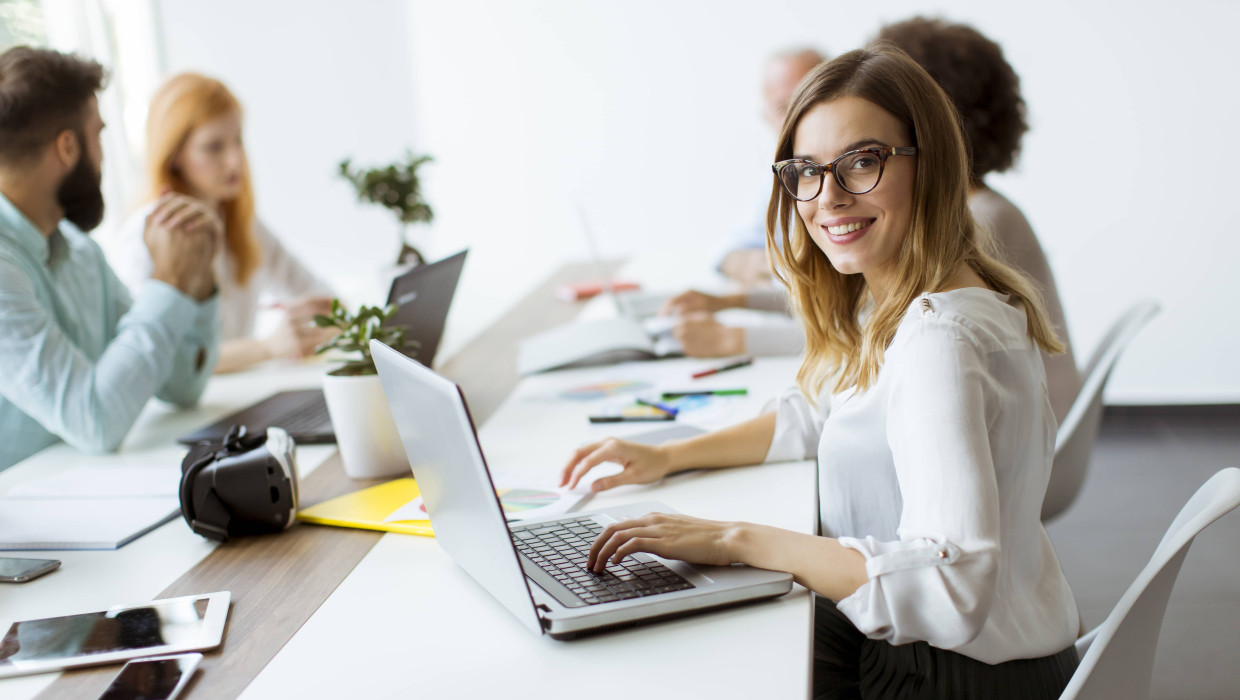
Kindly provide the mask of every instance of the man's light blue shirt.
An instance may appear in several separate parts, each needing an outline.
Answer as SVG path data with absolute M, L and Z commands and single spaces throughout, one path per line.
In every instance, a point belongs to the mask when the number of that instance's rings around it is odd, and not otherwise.
M 0 471 L 61 439 L 83 451 L 98 452 L 117 448 L 152 395 L 183 407 L 197 402 L 217 360 L 219 336 L 217 296 L 199 304 L 167 283 L 147 280 L 135 302 L 110 267 L 97 243 L 65 221 L 49 236 L 45 236 L 7 198 L 0 194 Z

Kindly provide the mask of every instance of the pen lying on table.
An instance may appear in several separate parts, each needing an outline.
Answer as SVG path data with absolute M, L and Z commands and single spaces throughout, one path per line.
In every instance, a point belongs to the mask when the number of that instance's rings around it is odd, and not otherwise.
M 740 388 L 738 389 L 710 389 L 662 392 L 661 395 L 662 399 L 667 400 L 686 397 L 699 396 L 743 396 L 747 395 L 747 389 Z
M 609 423 L 632 422 L 657 422 L 674 420 L 676 416 L 669 414 L 663 414 L 659 415 L 628 416 L 620 415 L 596 415 L 587 417 L 590 423 Z
M 753 363 L 753 357 L 747 357 L 733 363 L 719 367 L 709 369 L 693 373 L 691 376 L 694 380 L 719 373 L 725 371 L 745 367 Z

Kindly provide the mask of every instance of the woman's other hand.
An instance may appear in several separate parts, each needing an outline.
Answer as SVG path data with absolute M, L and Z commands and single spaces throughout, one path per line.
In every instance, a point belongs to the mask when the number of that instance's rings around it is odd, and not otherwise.
M 274 332 L 263 341 L 267 354 L 271 358 L 298 360 L 312 355 L 318 346 L 328 341 L 340 331 L 333 328 L 320 328 L 313 324 L 313 315 L 330 312 L 330 298 L 307 297 L 291 303 L 276 306 L 284 310 L 284 315 Z
M 303 322 L 312 323 L 314 316 L 319 314 L 326 315 L 330 313 L 331 307 L 331 298 L 319 296 L 305 296 L 290 302 L 276 304 L 274 307 L 283 310 L 287 318 L 298 323 Z
M 698 314 L 684 318 L 672 330 L 672 335 L 681 345 L 685 355 L 692 357 L 719 357 L 746 354 L 745 331 L 741 328 L 724 326 L 710 316 Z
M 671 461 L 666 449 L 611 438 L 576 449 L 563 469 L 560 485 L 575 488 L 581 480 L 591 469 L 604 462 L 619 463 L 623 468 L 622 473 L 597 479 L 591 486 L 593 491 L 601 491 L 625 484 L 644 484 L 656 482 L 672 471 Z
M 706 520 L 678 514 L 651 513 L 639 518 L 611 524 L 601 533 L 592 546 L 587 564 L 590 570 L 601 573 L 608 564 L 617 564 L 625 557 L 638 552 L 644 552 L 662 557 L 709 565 L 727 566 L 736 561 L 731 551 L 731 543 L 740 524 Z
M 683 315 L 695 313 L 711 313 L 725 309 L 744 307 L 746 302 L 745 295 L 731 295 L 717 296 L 694 290 L 689 290 L 666 300 L 659 311 L 659 315 Z

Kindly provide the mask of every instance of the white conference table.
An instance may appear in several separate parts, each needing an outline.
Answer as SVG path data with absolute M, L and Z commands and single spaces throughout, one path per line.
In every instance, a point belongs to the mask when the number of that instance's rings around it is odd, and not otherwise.
M 63 563 L 58 570 L 26 584 L 0 584 L 0 630 L 6 630 L 15 621 L 99 610 L 115 605 L 152 599 L 211 552 L 217 545 L 191 532 L 180 516 L 115 551 L 20 551 L 0 553 L 4 556 L 60 559 Z M 20 481 L 82 466 L 167 465 L 178 472 L 185 449 L 175 443 L 176 438 L 276 391 L 319 386 L 326 364 L 313 362 L 297 366 L 267 366 L 255 371 L 212 378 L 199 406 L 184 412 L 157 401 L 148 404 L 117 454 L 86 455 L 63 443 L 48 448 L 0 473 L 0 497 Z M 59 674 L 46 674 L 0 681 L 0 698 L 31 698 L 53 682 Z M 298 464 L 303 478 L 336 452 L 335 445 L 298 447 Z
M 534 636 L 448 558 L 431 538 L 387 533 L 380 540 L 241 694 L 246 698 L 308 697 L 470 697 L 493 693 L 511 697 L 559 697 L 578 692 L 605 698 L 644 692 L 662 696 L 807 697 L 809 688 L 812 635 L 812 597 L 800 586 L 781 598 L 568 642 Z M 761 359 L 752 366 L 693 382 L 688 373 L 722 362 L 684 359 L 555 372 L 524 379 L 480 430 L 481 443 L 498 482 L 550 487 L 573 446 L 610 435 L 622 436 L 670 425 L 662 423 L 590 425 L 585 416 L 615 404 L 616 398 L 587 403 L 559 398 L 561 391 L 604 381 L 646 382 L 656 391 L 700 387 L 746 387 L 750 395 L 681 419 L 705 427 L 720 427 L 756 415 L 763 403 L 791 383 L 797 359 Z M 150 599 L 208 555 L 217 546 L 196 535 L 178 518 L 117 551 L 50 553 L 65 562 L 61 570 L 30 583 L 0 588 L 0 630 L 17 620 L 81 612 Z M 811 533 L 816 527 L 816 479 L 813 461 L 675 475 L 656 485 L 623 487 L 586 501 L 584 509 L 636 501 L 658 500 L 683 513 L 715 519 L 754 521 Z M 178 464 L 183 451 L 171 443 L 175 437 L 279 389 L 319 386 L 324 366 L 316 363 L 213 378 L 200 408 L 182 413 L 152 402 L 117 455 L 86 456 L 64 445 L 52 447 L 0 474 L 0 495 L 21 479 L 82 465 L 165 462 Z M 32 698 L 53 682 L 56 674 L 0 681 L 0 698 Z M 299 447 L 299 464 L 303 478 L 335 453 L 333 446 Z
M 561 697 L 579 693 L 592 698 L 631 697 L 636 690 L 658 697 L 747 697 L 798 698 L 808 697 L 812 622 L 812 597 L 800 586 L 783 598 L 568 642 L 533 635 L 447 557 L 431 539 L 388 534 L 372 550 L 244 692 L 242 698 L 301 697 Z M 524 485 L 551 485 L 572 446 L 621 432 L 614 423 L 602 430 L 585 419 L 597 405 L 554 399 L 563 390 L 604 381 L 645 381 L 661 389 L 703 386 L 750 388 L 751 394 L 710 416 L 709 424 L 721 426 L 756 414 L 766 396 L 795 371 L 795 360 L 781 358 L 691 383 L 689 372 L 718 361 L 676 360 L 551 373 L 526 379 L 479 432 L 484 451 L 496 475 L 524 477 Z M 812 461 L 676 475 L 657 485 L 622 487 L 594 497 L 583 509 L 654 499 L 685 513 L 714 519 L 754 521 L 812 533 L 816 522 L 815 472 Z M 624 435 L 669 424 L 623 424 Z

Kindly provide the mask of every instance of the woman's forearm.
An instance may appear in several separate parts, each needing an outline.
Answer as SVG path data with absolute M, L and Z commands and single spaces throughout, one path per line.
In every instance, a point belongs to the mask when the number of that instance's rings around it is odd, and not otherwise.
M 271 359 L 271 354 L 265 343 L 261 340 L 249 338 L 239 338 L 221 343 L 219 358 L 215 368 L 215 373 L 220 374 L 237 371 L 258 363 Z
M 868 580 L 865 557 L 855 550 L 842 546 L 836 539 L 801 533 L 768 526 L 748 523 L 734 523 L 728 530 L 725 546 L 732 560 L 760 568 L 791 573 L 796 582 L 821 595 L 837 602 L 851 595 Z
M 775 429 L 776 413 L 770 412 L 731 427 L 682 441 L 670 443 L 665 446 L 671 464 L 670 472 L 699 468 L 730 467 L 762 463 L 768 453 Z

